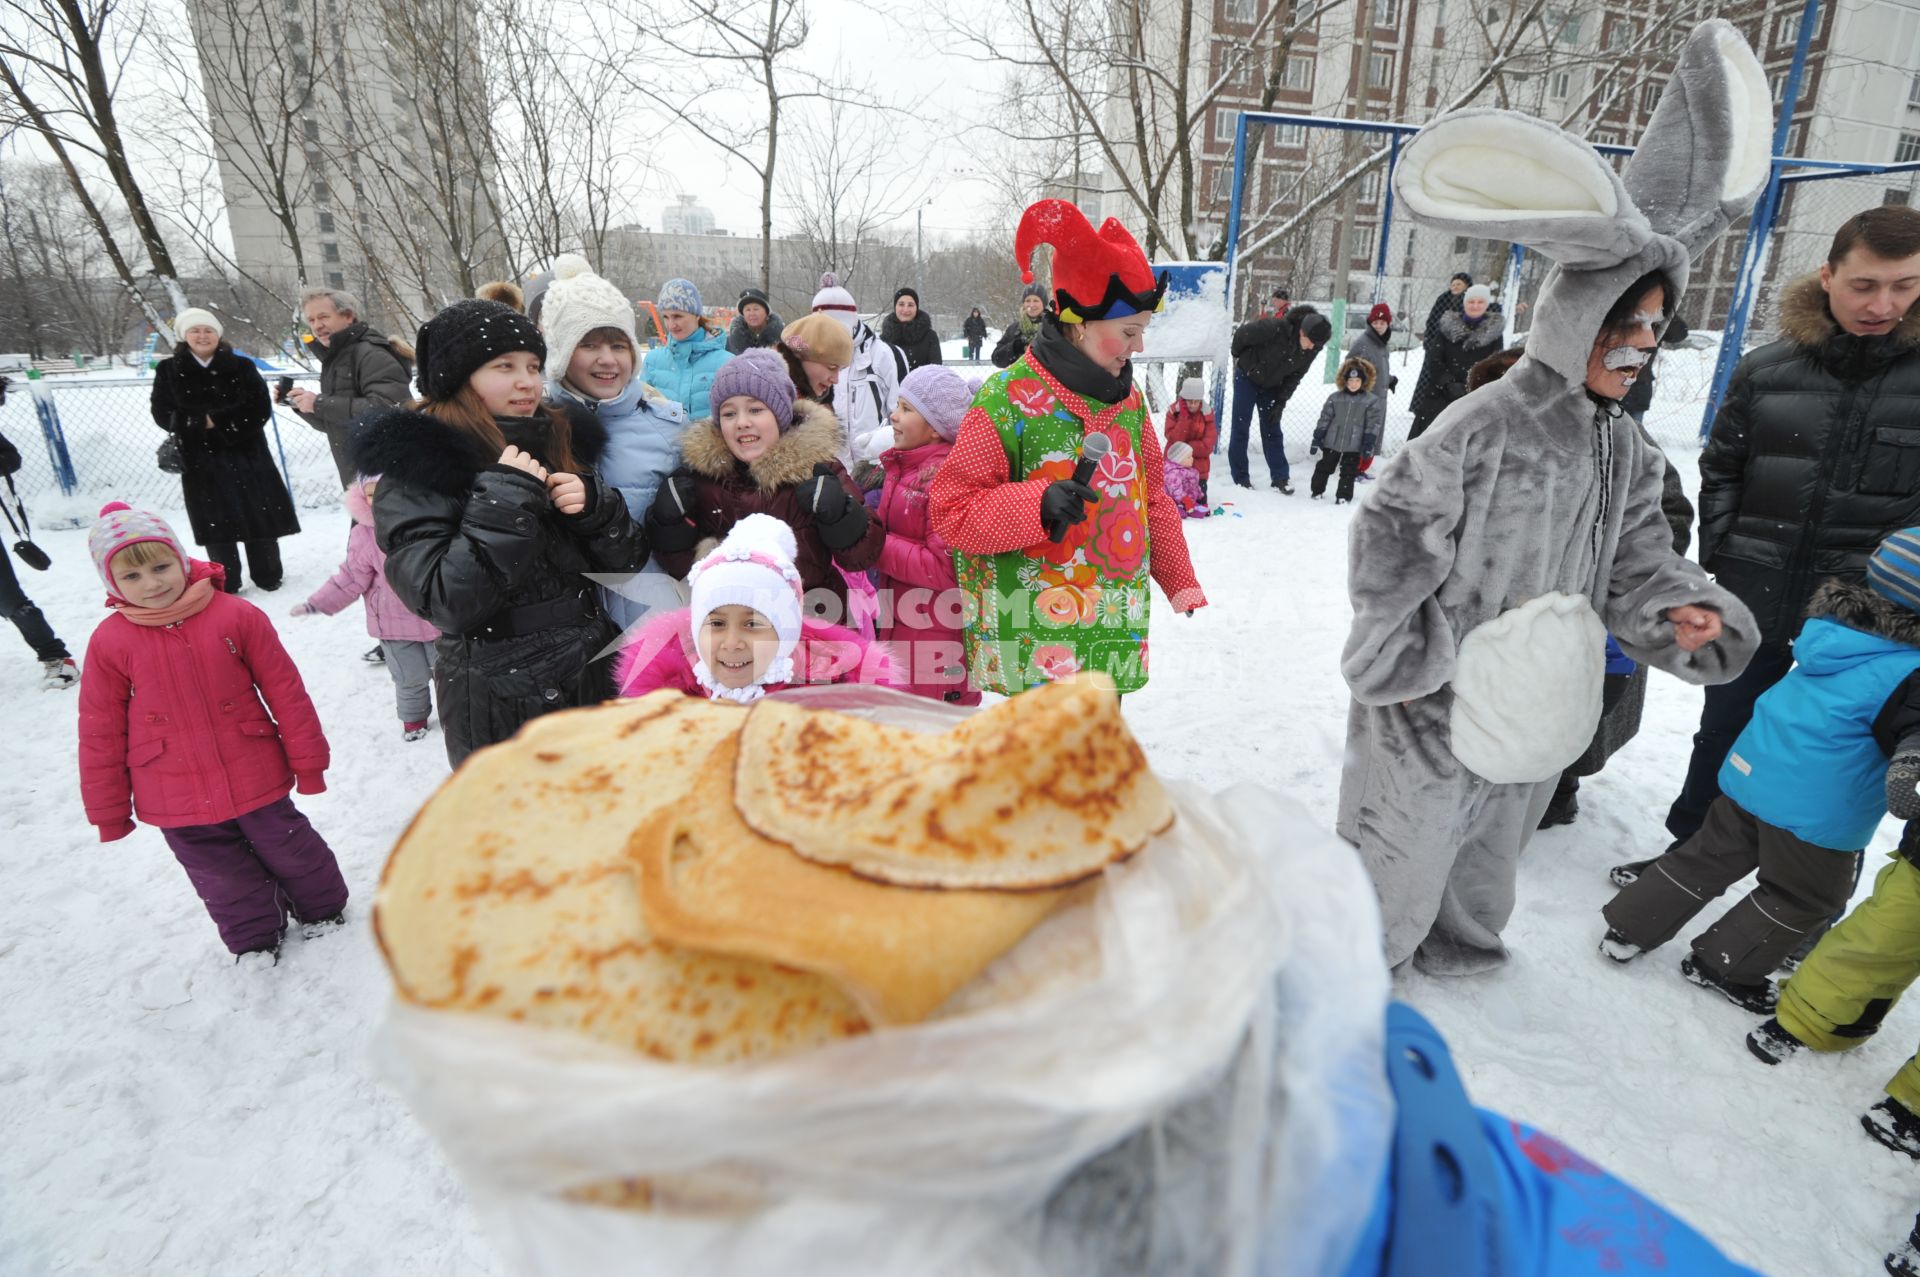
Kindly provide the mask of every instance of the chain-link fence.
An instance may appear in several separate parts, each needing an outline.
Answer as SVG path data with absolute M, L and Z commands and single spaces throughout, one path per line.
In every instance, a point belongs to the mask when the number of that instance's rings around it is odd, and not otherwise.
M 160 469 L 155 456 L 168 435 L 154 423 L 150 409 L 152 377 L 80 376 L 25 381 L 16 377 L 0 407 L 0 430 L 21 452 L 24 463 L 14 482 L 38 520 L 49 525 L 65 519 L 85 521 L 106 501 L 119 500 L 147 508 L 180 509 L 183 503 L 179 476 Z M 286 406 L 277 406 L 265 435 L 269 449 L 298 506 L 312 508 L 334 505 L 340 498 L 340 487 L 326 437 Z

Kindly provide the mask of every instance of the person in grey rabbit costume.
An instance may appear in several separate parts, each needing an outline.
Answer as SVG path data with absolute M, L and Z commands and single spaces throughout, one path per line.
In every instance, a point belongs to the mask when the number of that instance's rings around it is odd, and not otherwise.
M 1498 109 L 1454 112 L 1429 124 L 1407 145 L 1393 180 L 1396 194 L 1415 219 L 1445 230 L 1522 242 L 1558 262 L 1542 291 L 1525 352 L 1509 374 L 1455 402 L 1389 465 L 1353 520 L 1348 558 L 1354 618 L 1341 661 L 1353 701 L 1336 828 L 1358 847 L 1381 899 L 1388 961 L 1436 974 L 1467 974 L 1499 967 L 1508 956 L 1499 936 L 1512 912 L 1518 856 L 1540 820 L 1560 771 L 1586 748 L 1599 717 L 1607 631 L 1632 658 L 1697 684 L 1727 682 L 1743 669 L 1759 640 L 1749 609 L 1676 552 L 1661 509 L 1663 458 L 1617 405 L 1685 290 L 1690 261 L 1749 208 L 1768 175 L 1771 93 L 1758 61 L 1730 23 L 1714 19 L 1695 28 L 1624 179 L 1586 143 L 1542 120 Z

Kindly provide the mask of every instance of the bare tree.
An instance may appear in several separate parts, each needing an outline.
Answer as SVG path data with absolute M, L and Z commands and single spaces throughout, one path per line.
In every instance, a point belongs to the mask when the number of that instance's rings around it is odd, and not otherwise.
M 0 81 L 7 91 L 1 123 L 27 127 L 39 135 L 58 160 L 124 286 L 137 298 L 157 327 L 166 327 L 111 232 L 107 218 L 84 181 L 74 157 L 75 151 L 104 167 L 120 197 L 155 278 L 175 313 L 187 305 L 174 261 L 128 156 L 116 104 L 126 66 L 146 43 L 145 12 L 136 6 L 122 19 L 120 0 L 4 0 L 0 7 Z
M 672 7 L 637 6 L 624 20 L 651 29 L 664 46 L 696 72 L 694 86 L 670 106 L 681 123 L 753 173 L 760 187 L 761 289 L 772 288 L 773 218 L 784 129 L 795 102 L 836 96 L 822 80 L 796 64 L 811 31 L 805 0 L 676 0 Z M 637 66 L 627 63 L 620 68 L 635 86 L 658 94 L 664 78 L 655 79 L 659 67 L 646 64 L 644 81 Z M 754 101 L 742 102 L 749 83 Z
M 891 150 L 872 145 L 877 120 L 870 118 L 873 110 L 838 97 L 794 126 L 789 162 L 782 169 L 781 184 L 790 220 L 812 263 L 836 273 L 844 286 L 854 287 L 870 249 L 882 238 L 882 230 L 911 212 L 932 189 L 931 183 L 923 178 L 890 169 Z

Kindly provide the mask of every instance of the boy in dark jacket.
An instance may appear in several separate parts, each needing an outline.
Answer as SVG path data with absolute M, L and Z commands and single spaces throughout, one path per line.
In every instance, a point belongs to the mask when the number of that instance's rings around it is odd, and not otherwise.
M 1373 456 L 1384 428 L 1385 409 L 1383 401 L 1374 395 L 1375 371 L 1369 361 L 1350 355 L 1342 364 L 1337 376 L 1338 391 L 1325 400 L 1310 450 L 1322 454 L 1310 481 L 1310 497 L 1320 500 L 1336 467 L 1341 475 L 1336 492 L 1336 505 L 1352 501 L 1357 468 L 1362 460 Z
M 1332 335 L 1331 322 L 1312 307 L 1304 304 L 1292 307 L 1284 318 L 1258 319 L 1239 326 L 1231 342 L 1235 365 L 1232 423 L 1228 455 L 1233 482 L 1241 488 L 1251 488 L 1247 456 L 1249 427 L 1256 408 L 1259 414 L 1260 434 L 1273 488 L 1287 495 L 1293 494 L 1280 419 L 1287 401 Z
M 1833 580 L 1814 594 L 1789 675 L 1759 699 L 1752 721 L 1736 740 L 1718 779 L 1722 790 L 1699 833 L 1653 863 L 1607 905 L 1603 954 L 1623 963 L 1667 941 L 1710 901 L 1757 867 L 1758 887 L 1696 940 L 1680 967 L 1688 978 L 1759 1014 L 1773 1011 L 1776 997 L 1767 978 L 1808 932 L 1848 903 L 1863 850 L 1886 812 L 1891 758 L 1920 731 L 1920 530 L 1912 527 L 1887 537 L 1869 560 L 1866 586 Z
M 43 671 L 41 687 L 48 690 L 69 688 L 77 684 L 79 672 L 69 650 L 55 633 L 42 612 L 21 588 L 4 547 L 0 547 L 0 616 L 13 622 L 39 659 Z M 22 461 L 19 451 L 0 434 L 0 477 L 8 478 L 8 489 L 12 493 L 10 477 L 20 469 Z M 8 379 L 0 375 L 0 403 L 4 403 Z M 26 534 L 25 528 L 15 528 L 16 533 Z

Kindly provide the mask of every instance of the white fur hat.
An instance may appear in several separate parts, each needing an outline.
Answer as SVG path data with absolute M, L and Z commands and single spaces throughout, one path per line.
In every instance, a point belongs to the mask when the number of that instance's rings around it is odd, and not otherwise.
M 172 322 L 175 336 L 183 340 L 188 329 L 198 326 L 211 327 L 217 335 L 224 336 L 223 325 L 213 313 L 203 308 L 189 307 L 181 311 Z
M 1188 377 L 1181 383 L 1179 397 L 1186 400 L 1199 401 L 1205 399 L 1205 390 L 1203 378 L 1198 377 Z
M 1462 302 L 1477 300 L 1491 304 L 1493 298 L 1493 291 L 1485 284 L 1476 284 L 1466 289 L 1462 295 Z
M 635 315 L 631 302 L 614 285 L 594 272 L 586 258 L 570 252 L 554 259 L 552 279 L 542 296 L 540 319 L 547 346 L 545 373 L 554 383 L 563 380 L 576 348 L 588 333 L 600 328 L 613 328 L 623 333 L 637 347 Z
M 793 655 L 802 634 L 804 587 L 794 562 L 797 546 L 791 527 L 771 515 L 750 514 L 736 524 L 719 546 L 693 567 L 688 578 L 691 589 L 690 621 L 695 633 L 713 611 L 727 605 L 747 606 L 772 621 L 779 644 L 776 658 L 762 676 L 763 683 L 784 683 L 794 681 Z M 696 658 L 694 673 L 701 686 L 715 696 L 748 703 L 765 693 L 760 683 L 743 689 L 724 688 L 712 676 L 703 659 Z
M 831 271 L 822 275 L 820 289 L 813 298 L 811 305 L 813 311 L 827 313 L 840 322 L 851 331 L 858 321 L 857 304 L 851 292 L 840 286 L 836 276 Z

